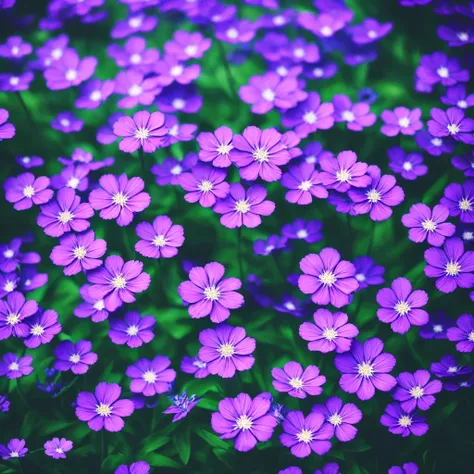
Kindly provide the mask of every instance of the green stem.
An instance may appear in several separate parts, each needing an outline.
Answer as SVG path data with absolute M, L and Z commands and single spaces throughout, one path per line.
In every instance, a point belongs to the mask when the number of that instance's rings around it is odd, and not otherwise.
M 149 173 L 147 172 L 145 160 L 144 152 L 142 147 L 140 147 L 138 151 L 139 155 L 139 158 L 141 166 L 141 171 L 142 177 L 145 183 L 148 183 L 148 179 Z
M 101 469 L 104 462 L 107 457 L 108 452 L 107 439 L 105 429 L 102 429 L 101 432 Z
M 240 278 L 243 285 L 244 283 L 245 277 L 243 268 L 242 247 L 242 226 L 238 228 L 238 259 Z
M 230 89 L 234 97 L 238 99 L 238 92 L 236 82 L 233 76 L 231 68 L 226 56 L 225 50 L 222 41 L 216 40 L 222 59 L 223 64 L 225 69 L 228 83 Z
M 28 403 L 25 397 L 22 389 L 20 383 L 20 379 L 17 379 L 17 386 L 18 394 L 23 403 L 29 411 L 30 408 Z
M 17 92 L 17 96 L 19 101 L 22 108 L 32 125 L 36 128 L 36 124 L 33 118 L 33 116 L 27 106 L 22 95 L 21 96 L 21 92 Z
M 19 459 L 16 459 L 16 461 L 18 465 L 19 472 L 22 474 L 24 473 L 22 464 L 21 463 Z
M 372 221 L 372 222 L 369 245 L 367 251 L 367 256 L 370 256 L 372 249 L 374 241 L 375 227 L 375 221 Z
M 53 396 L 53 398 L 56 398 L 63 394 L 67 391 L 76 383 L 79 378 L 79 376 L 76 376 L 69 384 L 62 388 L 60 392 Z

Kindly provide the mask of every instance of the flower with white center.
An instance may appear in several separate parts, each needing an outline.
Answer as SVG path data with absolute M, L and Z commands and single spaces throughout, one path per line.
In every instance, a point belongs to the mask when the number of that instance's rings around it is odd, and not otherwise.
M 267 88 L 262 91 L 262 94 L 261 94 L 264 99 L 272 103 L 275 98 L 275 94 L 271 89 Z
M 363 362 L 363 363 L 357 365 L 358 374 L 363 377 L 368 378 L 373 376 L 374 374 L 374 369 L 373 365 L 367 362 Z
M 25 186 L 23 190 L 23 195 L 27 198 L 32 198 L 35 194 L 35 190 L 33 186 L 29 185 L 27 186 Z
M 398 419 L 398 423 L 400 427 L 406 428 L 412 425 L 412 419 L 411 417 L 407 415 L 403 415 Z
M 337 279 L 335 275 L 332 271 L 327 270 L 322 273 L 318 277 L 320 282 L 324 284 L 322 285 L 328 286 L 330 287 L 336 283 Z
M 306 229 L 299 229 L 297 233 L 297 237 L 300 239 L 306 239 L 308 237 L 308 233 Z
M 460 129 L 458 125 L 456 124 L 449 124 L 447 127 L 448 130 L 450 134 L 455 135 L 458 133 L 459 133 Z
M 427 219 L 421 223 L 423 229 L 429 232 L 432 232 L 436 230 L 437 226 L 437 225 L 434 221 L 430 219 Z
M 408 314 L 410 312 L 411 308 L 409 304 L 405 301 L 399 301 L 394 307 L 394 309 L 397 313 L 400 316 L 404 316 Z
M 73 81 L 77 79 L 78 74 L 76 70 L 72 69 L 68 69 L 66 72 L 65 77 L 68 81 Z
M 175 176 L 177 176 L 181 174 L 183 170 L 182 166 L 178 165 L 176 165 L 170 169 L 170 173 Z
M 80 180 L 76 177 L 71 177 L 66 184 L 66 186 L 72 188 L 72 189 L 76 189 L 80 183 Z
M 78 246 L 73 249 L 73 253 L 74 257 L 80 260 L 85 258 L 87 254 L 87 250 L 86 248 L 82 246 Z
M 107 417 L 111 415 L 112 411 L 112 407 L 110 405 L 102 403 L 100 403 L 100 404 L 96 406 L 96 412 L 99 416 L 103 417 Z
M 69 358 L 69 361 L 75 364 L 79 363 L 81 360 L 81 355 L 77 353 L 74 353 L 76 354 L 72 354 Z
M 253 422 L 251 418 L 244 414 L 237 418 L 236 422 L 236 426 L 238 429 L 245 430 L 243 431 L 248 430 L 252 427 L 253 423 Z
M 433 332 L 437 333 L 441 333 L 443 330 L 443 326 L 439 324 L 437 324 L 433 326 Z
M 90 100 L 97 102 L 101 100 L 102 98 L 102 94 L 100 90 L 94 90 L 89 96 Z
M 119 274 L 111 280 L 111 284 L 113 288 L 118 289 L 123 289 L 126 287 L 127 283 L 126 279 L 124 278 L 122 274 Z
M 407 161 L 405 162 L 404 162 L 402 166 L 405 171 L 411 171 L 413 168 L 413 166 L 411 162 Z
M 297 378 L 291 378 L 288 382 L 291 387 L 297 390 L 302 389 L 304 385 L 303 381 L 301 379 L 296 377 Z
M 464 100 L 459 100 L 457 103 L 457 105 L 458 107 L 463 109 L 467 108 L 468 105 L 466 101 Z
M 376 189 L 372 189 L 366 193 L 366 195 L 370 203 L 376 203 L 381 200 L 381 195 Z
M 345 169 L 342 169 L 336 172 L 336 178 L 339 182 L 344 183 L 350 181 L 352 176 L 351 175 L 349 171 Z
M 128 23 L 130 27 L 135 29 L 138 28 L 142 25 L 142 19 L 139 17 L 133 17 L 129 19 Z
M 451 276 L 456 276 L 460 273 L 461 269 L 461 265 L 456 261 L 451 261 L 447 263 L 445 267 L 445 271 L 446 275 Z
M 332 424 L 332 425 L 336 427 L 340 425 L 341 424 L 343 420 L 341 416 L 337 413 L 335 413 L 328 418 L 328 422 Z
M 135 325 L 132 325 L 128 327 L 126 331 L 127 335 L 131 336 L 135 336 L 137 335 L 139 331 L 139 327 Z
M 459 201 L 459 207 L 461 211 L 472 211 L 473 209 L 472 203 L 470 199 L 464 198 Z
M 191 57 L 195 56 L 198 51 L 198 49 L 197 45 L 187 45 L 184 50 L 185 54 Z
M 30 334 L 34 336 L 41 336 L 45 331 L 44 327 L 38 324 L 36 324 L 32 326 L 30 330 Z
M 321 68 L 317 68 L 313 69 L 313 74 L 314 76 L 320 78 L 318 77 L 323 77 L 324 73 L 324 70 Z
M 127 204 L 128 200 L 128 196 L 122 193 L 123 192 L 118 192 L 112 196 L 112 199 L 113 203 L 122 207 L 123 207 Z
M 434 146 L 439 147 L 443 145 L 443 140 L 440 138 L 434 138 L 431 140 L 431 144 Z
M 293 53 L 296 58 L 303 58 L 305 55 L 305 50 L 302 48 L 298 48 L 294 49 Z
M 359 273 L 355 275 L 355 278 L 360 282 L 364 282 L 366 280 L 366 276 L 364 274 L 360 273 Z
M 231 28 L 226 31 L 226 33 L 227 37 L 231 39 L 236 39 L 239 37 L 239 33 L 237 29 L 235 28 Z
M 172 102 L 172 106 L 177 110 L 181 110 L 185 107 L 186 103 L 182 98 L 175 98 Z
M 210 191 L 213 189 L 213 185 L 211 181 L 205 180 L 198 184 L 198 188 L 203 192 L 205 193 Z
M 349 110 L 345 110 L 347 111 L 343 111 L 341 115 L 343 120 L 348 122 L 352 122 L 355 120 L 355 116 L 353 112 Z
M 419 386 L 415 386 L 410 389 L 410 394 L 413 398 L 417 399 L 421 398 L 424 394 L 424 390 L 423 388 Z
M 334 341 L 337 337 L 338 335 L 337 330 L 336 330 L 332 328 L 327 328 L 323 331 L 322 335 L 326 340 L 330 341 Z
M 301 182 L 297 189 L 299 189 L 303 191 L 309 191 L 313 184 L 311 181 L 307 180 L 302 182 Z
M 74 215 L 69 211 L 67 210 L 59 213 L 57 218 L 60 223 L 62 224 L 66 224 L 70 222 L 74 219 Z
M 128 93 L 131 97 L 135 97 L 141 95 L 143 91 L 142 87 L 136 84 L 134 84 L 128 89 Z
M 137 53 L 134 53 L 130 58 L 130 63 L 137 65 L 141 63 L 142 59 L 141 55 Z
M 15 362 L 13 362 L 8 366 L 10 367 L 8 367 L 10 371 L 18 371 L 19 369 L 19 364 Z
M 254 158 L 254 160 L 260 163 L 267 162 L 269 161 L 268 151 L 263 148 L 258 147 L 254 150 L 252 154 Z
M 296 434 L 296 436 L 299 442 L 303 442 L 309 444 L 313 439 L 313 434 L 311 430 L 303 429 L 302 431 Z
M 304 114 L 303 117 L 304 122 L 305 122 L 311 125 L 314 124 L 317 120 L 317 116 L 313 111 L 309 111 Z
M 142 376 L 145 381 L 150 384 L 154 384 L 155 383 L 157 379 L 157 375 L 154 371 L 150 370 L 148 370 L 142 374 L 144 375 Z
M 438 68 L 436 72 L 442 78 L 448 78 L 449 76 L 449 71 L 447 67 L 443 66 L 442 66 Z
M 163 235 L 156 235 L 152 242 L 155 246 L 159 247 L 163 247 L 165 246 L 167 242 L 165 236 Z
M 372 39 L 378 38 L 377 37 L 378 35 L 376 31 L 374 30 L 370 30 L 367 32 L 367 36 Z
M 251 206 L 248 200 L 240 200 L 235 203 L 235 210 L 240 213 L 245 214 L 250 211 Z
M 219 289 L 215 286 L 211 286 L 204 289 L 204 294 L 206 299 L 212 301 L 217 301 L 219 300 L 220 294 Z
M 469 36 L 468 33 L 464 32 L 458 32 L 457 35 L 458 39 L 463 42 L 467 42 L 469 40 Z
M 226 344 L 221 344 L 218 349 L 219 354 L 220 352 L 221 357 L 228 358 L 233 356 L 235 352 L 235 349 L 233 345 L 228 343 L 224 343 Z
M 403 117 L 398 120 L 399 127 L 400 126 L 402 128 L 408 128 L 410 125 L 410 119 L 407 117 Z

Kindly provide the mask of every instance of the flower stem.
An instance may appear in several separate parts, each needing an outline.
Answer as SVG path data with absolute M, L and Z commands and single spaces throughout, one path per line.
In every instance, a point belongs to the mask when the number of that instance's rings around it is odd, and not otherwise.
M 101 432 L 101 469 L 104 462 L 107 457 L 108 453 L 107 439 L 105 431 L 105 429 L 102 429 Z
M 18 472 L 22 474 L 24 473 L 22 464 L 21 463 L 19 459 L 17 457 L 16 461 L 18 465 Z
M 29 411 L 30 408 L 28 403 L 24 395 L 22 388 L 21 389 L 20 379 L 17 379 L 16 384 L 17 382 L 17 386 L 18 394 L 23 403 Z
M 231 68 L 226 56 L 225 50 L 222 42 L 218 40 L 216 40 L 222 58 L 222 62 L 224 66 L 226 73 L 228 84 L 231 91 L 234 96 L 238 99 L 238 95 L 236 82 L 233 76 Z
M 33 116 L 25 102 L 23 97 L 21 94 L 21 92 L 17 92 L 17 96 L 19 101 L 22 108 L 32 125 L 36 128 L 36 124 L 33 118 Z
M 242 227 L 238 227 L 238 259 L 240 278 L 243 285 L 244 283 L 245 277 L 243 268 L 242 247 Z
M 148 181 L 148 174 L 146 168 L 144 152 L 142 147 L 140 147 L 138 151 L 139 155 L 139 158 L 141 166 L 141 170 L 142 177 L 145 183 L 149 182 Z

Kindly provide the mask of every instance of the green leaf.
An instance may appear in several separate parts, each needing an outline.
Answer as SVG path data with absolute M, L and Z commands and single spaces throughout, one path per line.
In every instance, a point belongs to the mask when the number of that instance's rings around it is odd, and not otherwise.
M 142 443 L 143 447 L 141 451 L 144 454 L 146 454 L 154 451 L 167 444 L 171 439 L 169 436 L 155 435 L 151 435 L 143 440 Z
M 346 448 L 345 446 L 345 451 L 352 452 L 359 452 L 357 453 L 369 451 L 373 447 L 367 443 L 364 439 L 360 438 L 358 438 L 356 442 L 352 443 L 350 443 Z
M 184 465 L 188 464 L 190 457 L 191 452 L 190 435 L 190 430 L 188 427 L 184 432 L 180 433 L 175 433 L 173 436 L 173 441 L 178 452 L 178 454 Z
M 124 455 L 122 454 L 114 454 L 110 455 L 103 461 L 102 466 L 102 470 L 107 471 L 112 471 L 116 469 L 119 465 L 124 464 L 126 463 L 126 459 Z
M 178 469 L 182 469 L 182 465 L 178 463 L 171 458 L 163 455 L 154 453 L 151 453 L 146 456 L 146 460 L 151 466 L 156 467 L 166 467 Z
M 456 408 L 458 404 L 458 400 L 454 400 L 444 407 L 442 410 L 444 417 L 448 417 L 453 413 Z
M 22 438 L 23 438 L 27 439 L 33 432 L 33 430 L 37 428 L 36 423 L 39 419 L 39 416 L 37 412 L 33 411 L 29 411 L 26 415 L 23 421 L 20 432 Z
M 204 440 L 211 446 L 215 448 L 219 448 L 224 450 L 228 450 L 229 447 L 227 443 L 214 434 L 200 428 L 195 428 L 194 430 L 196 434 L 202 438 Z

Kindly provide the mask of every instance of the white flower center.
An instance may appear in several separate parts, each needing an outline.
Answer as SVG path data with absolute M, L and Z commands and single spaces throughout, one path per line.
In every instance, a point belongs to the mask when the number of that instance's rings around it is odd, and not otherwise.
M 378 36 L 376 31 L 374 30 L 370 30 L 367 32 L 367 36 L 372 39 L 378 38 L 376 37 Z
M 211 286 L 204 289 L 204 296 L 205 296 L 207 300 L 216 301 L 218 300 L 220 296 L 220 292 L 218 288 L 215 286 Z
M 198 51 L 198 49 L 197 45 L 189 45 L 185 47 L 184 52 L 189 56 L 195 56 Z
M 470 199 L 464 198 L 459 201 L 459 207 L 461 211 L 472 211 L 472 203 Z
M 142 87 L 137 84 L 133 84 L 128 90 L 128 94 L 133 97 L 135 97 L 141 95 L 143 91 Z
M 148 139 L 149 135 L 149 130 L 146 128 L 138 128 L 135 132 L 134 136 L 135 136 L 136 139 L 144 140 Z
M 71 221 L 73 220 L 74 216 L 70 211 L 63 211 L 58 214 L 58 219 L 61 223 L 62 224 L 66 224 Z
M 322 334 L 324 338 L 328 340 L 329 341 L 334 341 L 337 337 L 338 335 L 337 330 L 336 330 L 332 328 L 325 328 Z
M 405 301 L 400 301 L 394 306 L 394 310 L 398 313 L 399 316 L 404 316 L 410 312 L 411 308 L 409 304 Z
M 323 76 L 324 74 L 324 70 L 321 68 L 317 68 L 313 69 L 313 75 L 318 78 Z
M 13 76 L 12 76 L 9 81 L 10 85 L 14 86 L 18 85 L 20 81 L 19 77 Z
M 97 102 L 101 100 L 102 98 L 102 94 L 100 90 L 94 90 L 89 96 L 90 100 Z
M 474 331 L 472 331 L 468 334 L 467 338 L 470 342 L 474 342 Z
M 408 128 L 410 125 L 410 119 L 407 117 L 403 117 L 398 120 L 399 127 L 400 126 L 402 128 Z
M 103 310 L 105 307 L 105 305 L 104 300 L 99 300 L 93 305 L 94 309 L 95 309 L 99 311 Z
M 288 70 L 287 68 L 283 66 L 279 66 L 276 70 L 277 74 L 278 74 L 283 77 L 285 77 L 287 76 L 289 71 Z
M 179 76 L 183 73 L 184 69 L 182 65 L 176 65 L 172 67 L 170 71 L 171 76 L 175 77 Z
M 238 38 L 239 34 L 238 30 L 235 28 L 231 28 L 226 31 L 227 38 L 234 39 Z
M 129 19 L 128 23 L 130 27 L 135 29 L 138 28 L 142 25 L 142 19 L 139 17 L 134 17 Z
M 431 140 L 431 144 L 434 146 L 439 147 L 443 145 L 443 140 L 440 138 L 434 138 Z
M 57 60 L 61 58 L 63 54 L 63 50 L 60 48 L 56 48 L 52 50 L 51 55 L 52 58 Z
M 258 147 L 253 151 L 252 155 L 253 153 L 254 160 L 260 162 L 260 163 L 269 161 L 268 151 L 262 148 Z
M 405 171 L 411 171 L 413 168 L 413 166 L 411 162 L 407 161 L 405 162 L 404 162 L 402 166 Z
M 424 390 L 423 388 L 419 386 L 416 386 L 410 389 L 410 393 L 413 398 L 417 399 L 421 398 L 424 394 Z
M 22 158 L 22 161 L 27 164 L 30 163 L 31 159 L 30 157 L 26 156 Z
M 303 48 L 298 48 L 294 49 L 293 53 L 296 58 L 303 58 L 305 55 L 305 49 Z
M 29 333 L 35 336 L 41 336 L 45 331 L 45 330 L 41 325 L 37 324 L 36 324 L 32 326 Z
M 337 426 L 341 424 L 343 420 L 341 416 L 337 413 L 335 413 L 328 418 L 329 424 L 330 422 L 333 426 Z
M 166 244 L 166 239 L 164 235 L 158 235 L 156 236 L 155 236 L 152 242 L 155 246 L 160 247 L 164 247 Z
M 198 184 L 198 188 L 203 192 L 208 192 L 212 190 L 213 188 L 213 184 L 211 181 L 205 180 Z
M 130 55 L 130 63 L 137 65 L 141 63 L 142 59 L 141 55 L 137 53 Z
M 302 182 L 301 183 L 297 188 L 303 191 L 309 191 L 313 184 L 311 181 L 307 180 Z
M 297 390 L 300 389 L 302 389 L 304 385 L 302 380 L 299 378 L 291 378 L 288 383 L 293 388 Z
M 435 231 L 437 227 L 437 225 L 433 220 L 429 219 L 427 219 L 421 223 L 423 229 L 429 232 Z
M 438 68 L 436 72 L 442 78 L 448 78 L 449 76 L 449 71 L 447 67 L 443 66 L 442 66 Z
M 18 458 L 19 456 L 19 452 L 15 451 L 13 451 L 10 453 L 10 457 L 13 458 Z
M 7 249 L 3 254 L 5 258 L 12 258 L 14 255 L 14 251 L 10 249 Z
M 437 324 L 433 326 L 433 332 L 437 333 L 441 333 L 443 330 L 443 326 L 439 324 Z
M 459 32 L 457 35 L 458 39 L 463 42 L 467 42 L 469 40 L 469 36 L 468 33 L 464 32 Z
M 348 122 L 352 122 L 355 120 L 355 116 L 353 112 L 349 110 L 347 110 L 343 112 L 342 115 L 343 120 L 347 121 Z
M 123 289 L 126 287 L 127 283 L 126 279 L 124 278 L 122 274 L 120 274 L 116 276 L 111 280 L 111 285 L 116 289 Z
M 406 428 L 412 425 L 412 419 L 411 417 L 407 415 L 402 415 L 398 420 L 399 427 L 400 426 Z
M 275 93 L 270 89 L 268 88 L 263 90 L 262 94 L 261 94 L 264 99 L 271 102 L 275 99 Z
M 457 373 L 459 369 L 458 368 L 457 366 L 451 366 L 448 368 L 448 372 L 451 373 Z
M 463 109 L 467 108 L 468 105 L 466 101 L 464 100 L 459 100 L 457 103 L 457 105 L 458 107 Z
M 135 336 L 137 335 L 139 331 L 139 327 L 135 325 L 132 325 L 128 327 L 126 331 L 127 335 L 131 336 Z
M 80 260 L 86 257 L 87 253 L 87 249 L 86 248 L 82 246 L 78 246 L 73 249 L 73 253 L 74 257 Z
M 184 108 L 186 104 L 186 103 L 183 99 L 179 98 L 177 98 L 172 101 L 172 105 L 174 109 L 180 110 Z
M 449 276 L 456 276 L 460 273 L 461 269 L 461 265 L 456 261 L 451 261 L 446 264 L 445 269 L 445 273 Z
M 381 195 L 376 189 L 372 189 L 366 193 L 367 198 L 370 203 L 376 203 L 381 200 Z
M 239 417 L 236 421 L 236 427 L 239 429 L 244 430 L 248 430 L 252 427 L 253 423 L 252 419 L 246 415 L 244 414 Z
M 285 19 L 283 16 L 279 15 L 278 15 L 273 18 L 273 24 L 277 26 L 281 26 L 281 25 L 285 24 Z
M 69 358 L 69 361 L 75 364 L 79 363 L 81 360 L 81 355 L 77 353 L 76 354 L 72 354 Z
M 357 365 L 358 373 L 360 376 L 368 378 L 373 376 L 374 374 L 374 369 L 373 365 L 367 362 L 363 362 L 363 363 Z
M 76 70 L 72 69 L 68 69 L 65 74 L 65 78 L 69 81 L 73 81 L 77 79 L 78 74 Z
M 297 308 L 296 307 L 293 303 L 289 301 L 284 304 L 285 308 L 291 311 L 293 311 Z
M 127 204 L 128 200 L 128 196 L 122 193 L 123 192 L 118 192 L 112 196 L 112 199 L 113 203 L 122 207 L 123 207 Z
M 80 183 L 80 180 L 76 177 L 71 177 L 68 181 L 66 185 L 68 187 L 73 188 L 71 189 L 76 189 Z
M 357 273 L 355 277 L 357 281 L 362 282 L 364 282 L 366 280 L 366 276 L 364 274 L 360 273 Z
M 311 442 L 313 439 L 313 433 L 311 430 L 303 429 L 302 431 L 296 434 L 297 439 L 299 442 L 303 442 L 307 444 Z
M 333 30 L 328 26 L 324 26 L 324 27 L 320 29 L 320 33 L 324 36 L 327 37 L 331 36 L 333 34 Z
M 297 232 L 297 237 L 300 239 L 306 239 L 308 237 L 308 233 L 306 229 L 302 229 Z
M 183 169 L 180 165 L 175 165 L 174 167 L 170 169 L 170 173 L 175 176 L 180 175 L 182 173 Z
M 58 447 L 58 448 L 55 449 L 55 452 L 61 454 L 63 453 L 63 449 Z
M 245 214 L 250 211 L 251 206 L 249 202 L 246 200 L 240 200 L 235 203 L 235 210 L 240 213 Z
M 100 404 L 96 406 L 96 413 L 102 417 L 107 417 L 111 415 L 113 407 L 107 404 L 100 403 Z
M 19 364 L 16 362 L 12 362 L 9 366 L 9 370 L 11 371 L 15 371 L 19 370 Z
M 459 133 L 460 129 L 458 125 L 456 124 L 449 124 L 447 127 L 448 130 L 450 134 L 455 135 L 458 133 Z
M 13 326 L 17 324 L 20 320 L 20 316 L 19 314 L 11 313 L 7 316 L 6 320 L 9 325 Z
M 351 181 L 351 175 L 349 171 L 344 169 L 342 169 L 336 172 L 336 178 L 339 182 L 344 183 L 349 181 L 350 179 Z
M 466 231 L 462 234 L 463 239 L 469 241 L 474 239 L 474 232 Z
M 150 370 L 147 371 L 143 373 L 143 378 L 146 382 L 150 384 L 154 384 L 155 383 L 157 379 L 157 375 L 154 371 Z
M 317 120 L 317 116 L 313 111 L 309 111 L 304 114 L 303 117 L 304 122 L 305 122 L 311 125 L 314 124 Z
M 327 270 L 322 273 L 318 277 L 321 283 L 330 287 L 337 281 L 337 279 L 335 275 L 332 271 L 328 270 Z
M 8 292 L 12 292 L 16 287 L 16 285 L 14 281 L 7 281 L 3 287 L 4 291 Z
M 23 194 L 26 198 L 30 198 L 34 196 L 35 194 L 35 190 L 33 186 L 29 185 L 27 186 L 25 186 L 23 190 Z
M 221 357 L 228 358 L 228 357 L 232 357 L 235 352 L 235 350 L 234 345 L 227 343 L 223 344 L 221 344 L 218 349 L 219 354 L 220 352 Z
M 60 120 L 60 124 L 64 127 L 69 127 L 71 123 L 69 119 L 64 118 Z

